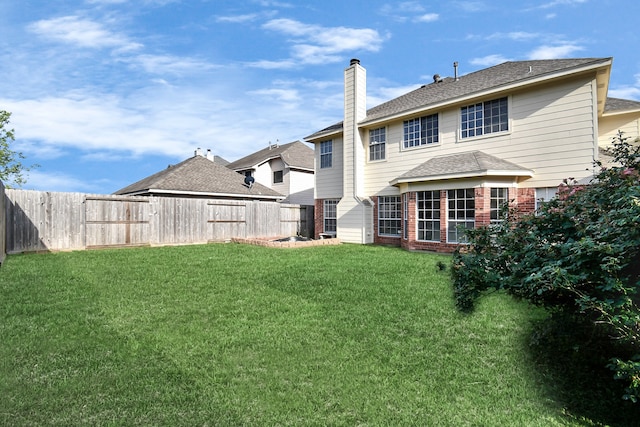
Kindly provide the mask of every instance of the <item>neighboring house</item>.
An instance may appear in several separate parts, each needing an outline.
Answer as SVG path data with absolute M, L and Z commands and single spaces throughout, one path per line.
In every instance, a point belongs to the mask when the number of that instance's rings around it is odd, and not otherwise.
M 280 193 L 285 196 L 284 203 L 307 205 L 314 205 L 314 149 L 299 141 L 295 141 L 284 145 L 272 145 L 238 160 L 230 163 L 227 167 L 243 175 L 248 175 L 254 177 L 255 181 Z
M 508 200 L 524 211 L 533 211 L 540 200 L 552 197 L 562 180 L 571 177 L 586 183 L 594 174 L 593 162 L 619 129 L 634 139 L 640 135 L 640 102 L 607 98 L 612 57 L 508 62 L 458 77 L 456 62 L 453 79 L 434 76 L 434 82 L 371 109 L 366 110 L 366 71 L 357 60 L 352 60 L 344 75 L 344 120 L 304 138 L 316 146 L 315 196 L 316 232 L 335 235 L 344 242 L 393 244 L 409 249 L 451 251 L 465 240 L 460 228 L 472 228 L 498 221 L 499 206 Z
M 225 166 L 227 162 L 223 159 L 212 156 L 209 151 L 205 158 L 198 149 L 194 156 L 190 158 L 130 185 L 115 192 L 118 195 L 210 198 L 244 200 L 279 201 L 283 199 L 283 195 L 258 183 L 247 185 L 244 177 L 232 171 Z

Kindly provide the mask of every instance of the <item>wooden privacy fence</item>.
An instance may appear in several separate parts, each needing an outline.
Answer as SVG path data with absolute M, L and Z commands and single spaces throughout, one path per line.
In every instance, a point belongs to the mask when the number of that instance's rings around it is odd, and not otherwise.
M 313 237 L 313 206 L 292 205 L 273 202 L 212 199 L 113 196 L 76 193 L 45 192 L 7 189 L 3 198 L 5 205 L 3 212 L 6 217 L 6 253 L 58 250 L 71 250 L 125 246 L 190 244 L 229 240 L 233 238 L 263 238 L 299 235 Z

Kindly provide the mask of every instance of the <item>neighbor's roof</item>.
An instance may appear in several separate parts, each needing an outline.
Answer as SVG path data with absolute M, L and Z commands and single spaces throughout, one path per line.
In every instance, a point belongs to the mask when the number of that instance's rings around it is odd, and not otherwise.
M 236 171 L 239 171 L 253 168 L 275 158 L 281 158 L 290 168 L 314 171 L 314 150 L 301 141 L 296 141 L 282 145 L 272 145 L 240 159 L 228 164 L 227 167 Z
M 445 78 L 440 82 L 427 84 L 413 91 L 372 108 L 368 110 L 365 118 L 360 124 L 365 125 L 369 123 L 403 114 L 408 114 L 429 108 L 463 100 L 490 91 L 496 91 L 512 85 L 521 85 L 565 74 L 595 67 L 608 66 L 613 58 L 580 58 L 572 59 L 535 60 L 507 62 L 461 76 L 457 80 L 450 77 Z M 305 138 L 309 140 L 341 132 L 342 128 L 342 121 L 319 131 Z
M 123 195 L 134 195 L 155 194 L 220 197 L 229 197 L 263 199 L 284 199 L 283 195 L 258 183 L 254 183 L 251 189 L 244 184 L 244 176 L 222 165 L 209 160 L 202 156 L 197 155 L 182 162 L 172 166 L 115 192 L 114 194 Z
M 605 114 L 611 114 L 631 112 L 636 112 L 640 111 L 640 102 L 636 101 L 617 98 L 608 97 L 606 101 L 605 108 Z
M 393 180 L 390 184 L 395 185 L 402 183 L 425 181 L 483 176 L 520 176 L 533 177 L 533 171 L 513 163 L 485 153 L 480 151 L 471 151 L 457 154 L 434 157 Z

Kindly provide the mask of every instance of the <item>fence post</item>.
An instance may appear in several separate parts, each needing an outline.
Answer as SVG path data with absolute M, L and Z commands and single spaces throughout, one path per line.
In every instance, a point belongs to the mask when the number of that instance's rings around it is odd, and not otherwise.
M 0 265 L 3 263 L 6 256 L 6 240 L 7 222 L 6 217 L 7 215 L 5 207 L 6 206 L 5 193 L 5 188 L 2 182 L 0 180 Z

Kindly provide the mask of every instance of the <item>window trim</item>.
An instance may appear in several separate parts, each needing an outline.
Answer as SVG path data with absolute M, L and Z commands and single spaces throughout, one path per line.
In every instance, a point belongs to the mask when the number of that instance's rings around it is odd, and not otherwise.
M 337 235 L 337 206 L 340 200 L 336 199 L 323 199 L 323 233 L 334 236 Z M 331 220 L 335 221 L 335 230 L 331 230 L 327 231 L 327 220 Z M 327 212 L 331 210 L 328 209 L 329 204 L 333 206 L 333 209 L 331 209 L 335 215 L 335 217 L 331 216 L 327 217 Z
M 501 210 L 504 204 L 509 202 L 509 187 L 489 187 L 490 209 L 490 224 L 495 224 L 503 222 L 504 218 L 500 216 Z M 500 190 L 504 190 L 504 195 L 500 195 Z M 494 208 L 494 201 L 498 202 Z M 493 195 L 495 189 L 496 191 L 496 196 Z M 494 219 L 493 217 L 497 217 Z
M 398 238 L 402 236 L 402 203 L 400 195 L 396 196 L 378 196 L 377 202 L 378 212 L 378 222 L 377 226 L 378 236 L 385 237 L 391 237 Z M 395 227 L 381 227 L 382 221 L 395 222 L 396 224 L 397 233 L 395 234 L 381 232 L 382 229 L 391 229 Z M 395 209 L 381 209 L 384 207 L 391 207 L 395 204 Z M 386 214 L 390 214 L 390 216 L 382 216 L 382 213 Z M 395 198 L 395 201 L 390 200 Z
M 320 142 L 319 165 L 319 169 L 328 169 L 333 167 L 333 140 L 329 140 Z M 323 159 L 327 159 L 329 160 L 323 163 Z M 328 150 L 324 149 L 328 146 Z
M 513 128 L 512 117 L 512 99 L 510 95 L 506 96 L 498 97 L 464 105 L 458 109 L 458 123 L 457 138 L 458 142 L 464 142 L 500 136 L 511 134 Z M 462 119 L 463 109 L 482 104 L 483 112 L 484 114 L 484 109 L 485 103 L 502 100 L 502 99 L 506 99 L 507 117 L 507 129 L 494 132 L 484 133 L 485 119 L 483 113 L 483 121 L 482 125 L 483 129 L 483 133 L 480 135 L 469 136 L 463 137 L 463 121 Z
M 387 127 L 385 126 L 374 128 L 375 129 L 369 129 L 368 134 L 369 134 L 368 153 L 369 153 L 368 158 L 368 162 L 378 162 L 386 160 L 386 145 Z M 382 131 L 384 138 L 384 140 L 376 142 L 377 143 L 373 144 L 372 136 L 372 132 L 376 131 Z M 371 149 L 375 147 L 376 148 L 381 148 L 381 158 L 372 159 L 372 154 L 374 153 Z
M 402 121 L 402 133 L 401 150 L 406 151 L 425 148 L 429 147 L 438 146 L 441 144 L 440 119 L 440 113 L 433 113 L 407 119 Z M 408 145 L 407 132 L 406 128 L 408 121 L 419 120 L 420 126 L 420 139 L 418 144 L 410 146 Z M 427 137 L 425 134 L 425 142 L 422 142 L 423 138 L 422 119 L 427 119 L 430 117 L 434 117 L 436 121 L 437 129 L 434 134 L 435 142 L 426 142 Z
M 446 234 L 446 242 L 456 244 L 468 244 L 464 239 L 460 239 L 460 234 L 458 230 L 458 225 L 472 223 L 474 229 L 476 225 L 475 188 L 471 187 L 472 188 L 464 188 L 447 190 L 446 205 L 446 219 L 447 223 Z M 466 215 L 468 211 L 472 211 L 467 206 L 466 201 L 470 200 L 473 200 L 473 217 L 469 219 Z M 451 211 L 450 204 L 453 199 L 455 208 L 453 210 L 456 214 L 452 220 L 450 217 Z M 462 190 L 465 191 L 465 198 L 457 198 L 457 192 Z M 460 200 L 465 200 L 464 209 L 459 209 L 457 205 Z M 464 217 L 459 219 L 457 215 L 457 212 L 462 210 L 464 213 Z M 450 233 L 455 233 L 456 240 L 450 239 Z M 472 194 L 472 197 L 467 197 L 466 192 L 471 190 Z M 450 196 L 451 192 L 454 192 L 455 196 L 452 200 Z M 452 227 L 452 223 L 456 224 Z
M 442 218 L 441 213 L 441 201 L 440 190 L 425 190 L 425 191 L 416 191 L 416 198 L 415 209 L 416 217 L 415 221 L 416 233 L 415 237 L 416 241 L 425 242 L 435 242 L 440 243 L 442 238 L 441 233 Z M 421 208 L 420 210 L 421 201 L 425 203 L 428 199 L 433 204 L 431 209 L 422 209 L 425 213 L 430 212 L 433 216 L 430 218 L 421 218 Z M 425 235 L 429 232 L 433 234 L 433 239 L 421 239 L 421 233 L 420 224 L 424 222 L 425 224 L 430 223 L 432 228 L 428 230 L 425 227 L 424 231 Z M 423 200 L 420 196 L 427 193 L 431 193 L 432 198 Z M 437 204 L 437 209 L 433 207 L 436 202 Z M 437 219 L 433 215 L 437 213 Z M 438 227 L 433 227 L 434 224 Z M 437 232 L 437 238 L 435 237 Z

